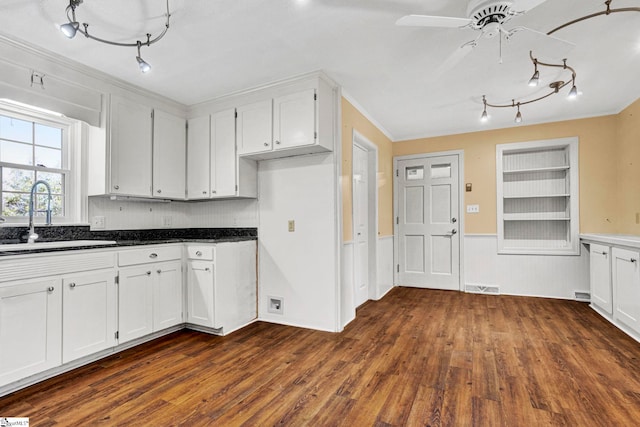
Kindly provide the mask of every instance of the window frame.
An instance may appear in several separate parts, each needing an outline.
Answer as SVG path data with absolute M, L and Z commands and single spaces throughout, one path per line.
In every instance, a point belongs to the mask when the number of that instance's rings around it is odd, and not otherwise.
M 44 172 L 61 173 L 63 177 L 63 206 L 64 216 L 53 216 L 52 221 L 53 225 L 59 224 L 82 223 L 82 204 L 83 196 L 81 192 L 82 188 L 80 184 L 81 172 L 80 152 L 81 134 L 81 125 L 79 121 L 67 118 L 61 114 L 30 106 L 3 101 L 0 102 L 0 115 L 52 127 L 62 129 L 62 168 L 50 168 L 33 165 L 18 164 L 0 161 L 0 179 L 5 168 L 14 168 L 37 172 Z M 4 225 L 15 226 L 28 224 L 28 215 L 23 216 L 2 216 L 5 220 Z M 34 224 L 41 225 L 45 223 L 44 216 L 34 215 Z M 1 179 L 0 181 L 0 196 L 4 191 Z M 35 147 L 35 140 L 30 144 Z

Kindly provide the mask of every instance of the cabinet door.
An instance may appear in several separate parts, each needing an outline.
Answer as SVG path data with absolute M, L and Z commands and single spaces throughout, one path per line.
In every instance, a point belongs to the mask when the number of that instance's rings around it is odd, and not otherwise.
M 230 109 L 215 114 L 211 116 L 211 181 L 210 185 L 212 197 L 227 197 L 236 195 L 237 185 L 237 175 L 236 138 L 236 124 L 235 109 Z
M 271 151 L 272 147 L 273 136 L 272 129 L 272 99 L 255 103 L 243 106 L 237 109 L 237 142 L 239 155 L 257 153 Z
M 63 277 L 63 364 L 71 361 L 116 345 L 117 317 L 115 274 L 113 270 L 98 271 Z
M 187 312 L 188 310 L 187 322 L 192 324 L 210 327 L 214 327 L 214 270 L 213 272 L 214 265 L 212 262 L 194 261 L 189 261 L 188 268 L 188 294 L 187 298 L 188 304 Z
M 613 307 L 612 302 L 611 271 L 611 247 L 595 244 L 590 244 L 590 276 L 591 298 L 591 303 L 599 307 L 607 313 L 612 314 Z
M 152 275 L 153 265 L 149 264 L 145 265 L 124 268 L 120 270 L 119 275 L 118 304 L 118 320 L 119 344 L 144 336 L 153 332 L 153 279 Z
M 210 118 L 209 115 L 188 120 L 188 125 L 187 142 L 188 146 L 187 155 L 187 198 L 194 199 L 209 198 L 210 194 Z
M 613 247 L 612 251 L 614 295 L 614 317 L 621 322 L 640 333 L 640 270 L 639 266 L 640 254 L 637 252 Z
M 153 117 L 153 196 L 161 198 L 185 199 L 186 161 L 186 120 L 156 109 Z
M 154 282 L 153 286 L 154 296 L 153 313 L 154 317 L 153 328 L 154 332 L 160 330 L 182 323 L 183 296 L 182 285 L 182 261 L 173 261 L 158 264 L 154 266 Z
M 61 354 L 62 330 L 62 289 L 59 279 L 23 282 L 15 285 L 0 288 L 0 342 L 2 346 L 0 353 L 0 386 L 49 369 L 58 366 L 62 363 Z
M 152 168 L 152 111 L 150 107 L 117 97 L 112 95 L 111 99 L 110 132 L 110 173 L 111 193 L 138 196 L 151 196 Z
M 273 100 L 274 108 L 273 114 L 274 144 L 274 149 L 279 149 L 311 145 L 315 144 L 316 116 L 316 112 L 315 90 L 311 89 L 301 92 L 276 98 Z

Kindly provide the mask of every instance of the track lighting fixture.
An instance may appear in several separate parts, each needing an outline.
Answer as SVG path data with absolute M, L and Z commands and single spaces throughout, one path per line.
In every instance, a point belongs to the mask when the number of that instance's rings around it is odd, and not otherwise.
M 143 45 L 148 46 L 160 40 L 167 32 L 169 28 L 170 13 L 169 10 L 169 0 L 166 1 L 166 20 L 165 27 L 159 35 L 153 38 L 151 34 L 146 33 L 146 41 L 142 41 L 138 40 L 134 42 L 128 43 L 117 42 L 97 37 L 88 32 L 89 23 L 82 23 L 82 29 L 76 18 L 76 10 L 84 0 L 69 0 L 69 4 L 66 8 L 66 14 L 69 22 L 60 25 L 61 32 L 67 37 L 71 39 L 79 32 L 88 38 L 99 42 L 115 46 L 128 47 L 137 47 L 137 54 L 136 59 L 142 73 L 146 73 L 151 70 L 150 64 L 143 60 L 139 51 Z
M 564 87 L 571 83 L 572 87 L 568 95 L 569 100 L 577 97 L 578 91 L 575 83 L 576 77 L 576 73 L 575 69 L 567 65 L 567 61 L 565 58 L 562 64 L 556 64 L 540 62 L 537 58 L 534 57 L 530 50 L 530 58 L 534 66 L 534 73 L 529 82 L 529 86 L 537 86 L 539 82 L 539 73 L 538 66 L 562 68 L 571 72 L 571 79 L 566 81 L 555 81 L 549 84 L 550 92 L 537 98 L 516 102 L 514 98 L 510 104 L 492 104 L 488 102 L 483 94 L 483 112 L 480 120 L 485 122 L 488 118 L 487 111 L 487 107 L 498 108 L 517 108 L 517 112 L 515 118 L 515 123 L 522 123 L 522 115 L 520 111 L 520 106 L 533 103 L 539 101 L 559 92 Z

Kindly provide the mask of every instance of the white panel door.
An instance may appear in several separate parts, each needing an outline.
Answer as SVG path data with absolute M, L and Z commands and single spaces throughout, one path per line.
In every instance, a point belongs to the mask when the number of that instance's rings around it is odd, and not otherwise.
M 187 140 L 187 199 L 196 199 L 209 198 L 210 194 L 210 115 L 189 119 L 188 125 Z
M 440 289 L 460 290 L 460 270 L 458 220 L 459 211 L 458 202 L 458 155 L 430 157 L 398 161 L 397 181 L 398 185 L 398 210 L 397 214 L 398 236 L 398 285 Z
M 184 199 L 185 195 L 186 163 L 186 120 L 157 109 L 154 110 L 153 129 L 153 196 L 161 198 Z
M 311 89 L 297 93 L 279 97 L 274 99 L 273 104 L 273 115 L 274 149 L 278 149 L 311 145 L 315 143 L 315 89 Z
M 237 126 L 237 135 L 238 155 L 264 152 L 272 150 L 273 127 L 272 116 L 272 99 L 268 100 L 246 105 L 237 108 L 238 117 Z
M 115 273 L 112 269 L 75 275 L 65 276 L 63 280 L 63 363 L 115 346 L 117 342 L 115 336 L 117 329 L 117 293 L 115 283 Z
M 595 244 L 590 244 L 590 275 L 591 297 L 591 303 L 602 309 L 611 315 L 613 307 L 612 302 L 611 264 L 611 247 Z
M 155 266 L 148 264 L 144 265 L 124 268 L 120 270 L 119 277 L 119 284 L 118 301 L 119 305 L 118 316 L 119 344 L 144 336 L 153 332 L 153 278 L 152 276 Z
M 182 261 L 172 261 L 154 265 L 154 279 L 153 288 L 154 296 L 153 313 L 154 317 L 153 328 L 154 332 L 160 330 L 182 323 L 183 294 L 182 289 Z
M 151 196 L 152 176 L 152 111 L 150 107 L 111 95 L 110 148 L 111 193 L 138 196 Z
M 614 293 L 615 297 L 614 308 L 614 318 L 620 321 L 640 333 L 640 265 L 640 253 L 619 248 L 612 248 L 613 277 Z
M 354 274 L 355 304 L 356 308 L 369 299 L 369 235 L 368 231 L 369 227 L 368 170 L 368 152 L 359 146 L 354 144 L 353 149 L 353 198 L 354 222 L 353 226 L 354 230 L 354 255 L 355 263 Z
M 62 330 L 62 291 L 61 284 L 59 279 L 48 280 L 30 281 L 0 288 L 0 342 L 2 346 L 0 353 L 0 386 L 1 386 L 60 365 L 62 361 L 61 354 Z
M 215 278 L 213 269 L 215 265 L 211 262 L 199 261 L 190 261 L 188 265 L 188 273 L 187 318 L 187 322 L 192 324 L 210 327 L 214 327 L 214 282 Z
M 211 166 L 211 181 L 210 185 L 212 197 L 227 197 L 236 195 L 237 183 L 236 131 L 236 124 L 235 109 L 230 109 L 211 115 L 211 158 L 210 162 Z

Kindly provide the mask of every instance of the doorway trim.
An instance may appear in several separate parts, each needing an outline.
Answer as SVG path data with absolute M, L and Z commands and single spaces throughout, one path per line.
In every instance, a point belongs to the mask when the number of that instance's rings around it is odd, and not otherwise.
M 353 128 L 352 137 L 352 145 L 351 149 L 352 157 L 351 182 L 351 196 L 352 240 L 355 244 L 356 238 L 355 233 L 356 233 L 355 226 L 356 221 L 355 214 L 355 196 L 353 182 L 354 175 L 353 164 L 353 152 L 356 145 L 363 149 L 367 152 L 368 160 L 368 175 L 367 179 L 368 185 L 368 205 L 367 209 L 369 218 L 368 225 L 368 258 L 369 264 L 368 279 L 368 298 L 369 300 L 378 298 L 377 266 L 378 226 L 378 147 L 362 134 Z M 352 290 L 354 297 L 354 310 L 356 309 L 355 302 L 356 273 L 357 263 L 356 257 L 354 256 L 352 267 Z M 354 246 L 354 254 L 355 256 L 355 245 Z
M 465 224 L 465 215 L 464 194 L 465 190 L 464 171 L 464 150 L 451 150 L 442 152 L 424 153 L 401 156 L 394 156 L 393 161 L 393 217 L 394 235 L 393 239 L 394 243 L 394 286 L 399 286 L 398 279 L 399 258 L 398 249 L 399 240 L 398 229 L 398 213 L 399 209 L 398 202 L 398 161 L 456 155 L 458 159 L 458 207 L 459 211 L 458 216 L 458 220 L 460 233 L 459 252 L 459 291 L 464 291 L 465 287 L 464 266 L 465 260 L 464 256 Z

